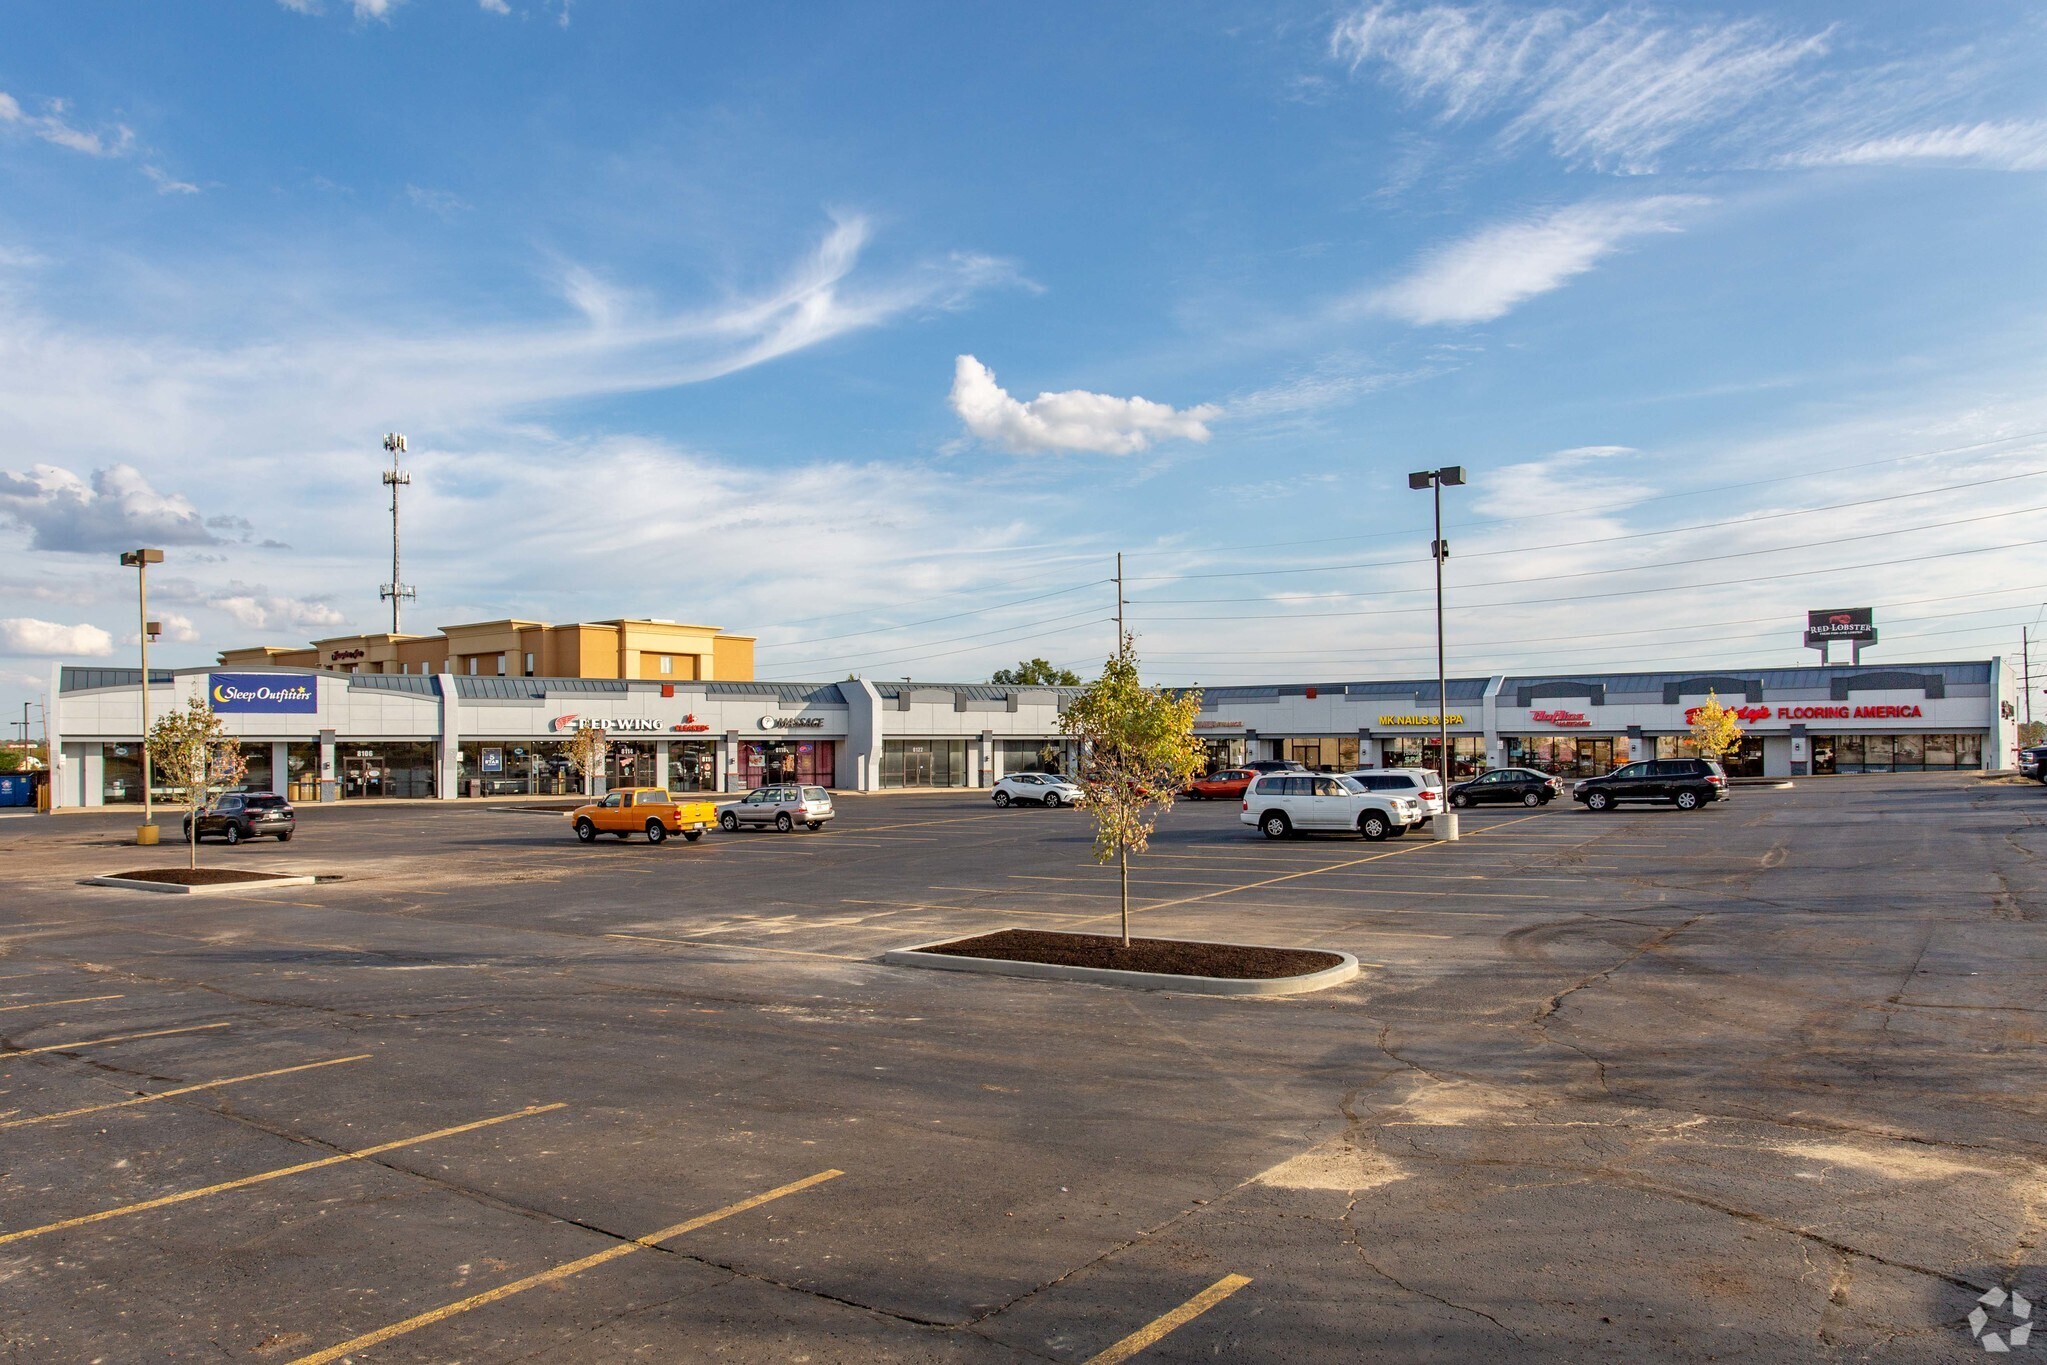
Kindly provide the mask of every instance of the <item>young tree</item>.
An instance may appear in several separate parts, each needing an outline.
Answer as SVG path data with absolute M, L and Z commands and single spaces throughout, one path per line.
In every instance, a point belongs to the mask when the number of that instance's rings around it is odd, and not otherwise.
M 214 797 L 241 782 L 248 767 L 238 741 L 229 735 L 203 695 L 194 695 L 183 710 L 173 709 L 153 722 L 146 741 L 156 780 L 176 799 L 182 799 L 187 806 L 186 833 L 189 866 L 195 869 L 199 813 Z
M 600 724 L 576 729 L 566 747 L 566 757 L 581 779 L 585 797 L 594 794 L 594 780 L 606 772 L 610 748 L 607 732 Z
M 1005 668 L 996 670 L 990 680 L 992 684 L 1038 686 L 1078 686 L 1082 683 L 1079 675 L 1069 669 L 1057 668 L 1041 657 L 1021 662 L 1015 669 Z
M 1143 852 L 1160 816 L 1172 806 L 1175 796 L 1202 766 L 1204 747 L 1193 731 L 1200 704 L 1199 693 L 1175 695 L 1141 684 L 1133 636 L 1124 634 L 1100 677 L 1087 685 L 1059 719 L 1062 732 L 1080 741 L 1079 783 L 1085 795 L 1084 807 L 1095 825 L 1094 858 L 1100 863 L 1116 862 L 1119 868 L 1123 944 L 1130 944 L 1128 860 L 1131 852 Z
M 1701 757 L 1715 762 L 1739 749 L 1744 732 L 1738 717 L 1719 703 L 1716 692 L 1709 690 L 1707 702 L 1691 712 L 1691 735 Z

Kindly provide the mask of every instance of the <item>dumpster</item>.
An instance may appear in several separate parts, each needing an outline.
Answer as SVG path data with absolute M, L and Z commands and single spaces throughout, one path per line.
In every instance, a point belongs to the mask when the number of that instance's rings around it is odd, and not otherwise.
M 36 804 L 35 789 L 36 783 L 31 774 L 0 774 L 0 807 L 31 807 Z

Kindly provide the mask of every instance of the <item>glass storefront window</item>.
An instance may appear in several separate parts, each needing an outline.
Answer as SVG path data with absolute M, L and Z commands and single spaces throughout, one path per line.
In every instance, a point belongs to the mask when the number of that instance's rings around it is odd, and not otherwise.
M 1008 739 L 996 741 L 1002 772 L 1006 774 L 1022 772 L 1042 772 L 1069 773 L 1073 771 L 1072 753 L 1069 741 L 1063 738 L 1051 739 Z
M 1223 739 L 1213 738 L 1201 739 L 1205 752 L 1205 772 L 1212 773 L 1223 769 L 1240 767 L 1245 761 L 1246 741 L 1240 737 Z
M 1627 742 L 1624 738 L 1543 734 L 1530 736 L 1506 736 L 1508 766 L 1533 768 L 1555 776 L 1581 777 L 1603 775 L 1628 759 Z
M 769 740 L 740 744 L 740 780 L 743 787 L 750 788 L 768 784 L 797 783 L 831 786 L 834 782 L 834 741 Z
M 337 771 L 343 800 L 393 797 L 420 798 L 436 796 L 434 753 L 436 745 L 427 741 L 336 741 Z
M 717 787 L 716 754 L 716 741 L 686 740 L 671 742 L 668 784 L 669 790 L 691 792 L 715 791 Z
M 244 742 L 239 747 L 245 766 L 244 775 L 239 784 L 244 790 L 252 792 L 266 792 L 272 790 L 272 745 L 268 742 Z
M 1723 769 L 1729 776 L 1758 777 L 1765 775 L 1764 762 L 1764 739 L 1760 736 L 1744 733 L 1737 748 L 1724 756 L 1721 761 Z M 1698 746 L 1690 734 L 1674 736 L 1668 735 L 1656 737 L 1654 756 L 1665 759 L 1698 757 Z
M 1417 768 L 1439 771 L 1438 756 L 1440 750 L 1439 735 L 1401 735 L 1382 740 L 1380 766 L 1388 768 Z M 1476 775 L 1487 768 L 1484 736 L 1452 734 L 1451 739 L 1451 776 L 1453 780 Z
M 287 774 L 286 795 L 291 801 L 307 802 L 319 800 L 319 746 L 317 742 L 293 742 L 287 745 Z
M 1925 769 L 1924 737 L 1919 735 L 1898 735 L 1893 737 L 1893 771 L 1921 771 Z
M 553 741 L 505 740 L 462 741 L 458 746 L 458 794 L 492 796 L 537 795 L 570 795 L 580 793 L 581 785 L 567 759 L 565 743 Z
M 102 744 L 102 800 L 107 804 L 142 803 L 142 778 L 141 745 L 131 744 Z
M 959 739 L 883 739 L 881 786 L 886 787 L 962 787 L 966 785 L 966 741 Z
M 1979 733 L 1950 734 L 1864 735 L 1819 735 L 1811 737 L 1814 775 L 1920 771 L 1941 771 L 1982 768 L 1983 736 Z
M 1288 739 L 1281 757 L 1297 762 L 1312 771 L 1349 772 L 1359 767 L 1359 741 L 1355 736 Z

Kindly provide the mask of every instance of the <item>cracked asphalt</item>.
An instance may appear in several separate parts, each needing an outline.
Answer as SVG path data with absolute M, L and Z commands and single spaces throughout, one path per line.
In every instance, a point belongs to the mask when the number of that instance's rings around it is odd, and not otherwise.
M 1259 839 L 1228 804 L 1177 809 L 1133 874 L 1143 933 L 1344 949 L 1370 965 L 1343 988 L 1279 1000 L 1218 999 L 884 967 L 884 949 L 1011 925 L 1100 929 L 1113 922 L 1113 872 L 1090 864 L 1084 816 L 992 808 L 980 794 L 847 797 L 825 833 L 713 835 L 697 845 L 575 844 L 560 817 L 466 804 L 308 809 L 292 845 L 205 846 L 203 862 L 339 879 L 233 897 L 169 897 L 82 886 L 81 877 L 174 860 L 122 845 L 133 812 L 0 821 L 0 1360 L 1087 1361 L 1138 1332 L 1146 1360 L 1963 1360 L 1982 1356 L 1966 1317 L 1993 1285 L 2042 1299 L 2046 790 L 1929 774 L 1742 789 L 1721 809 L 1477 813 L 1460 842 Z M 1230 1275 L 1250 1282 L 1168 1317 Z

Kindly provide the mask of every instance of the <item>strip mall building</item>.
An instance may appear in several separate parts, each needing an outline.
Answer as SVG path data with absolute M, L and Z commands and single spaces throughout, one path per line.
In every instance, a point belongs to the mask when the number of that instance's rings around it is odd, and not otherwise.
M 250 758 L 248 784 L 307 800 L 560 794 L 578 789 L 564 753 L 576 727 L 601 726 L 614 742 L 609 781 L 712 791 L 742 790 L 769 781 L 813 781 L 852 791 L 905 787 L 987 787 L 1008 771 L 1071 767 L 1074 756 L 1057 723 L 1072 690 L 977 684 L 667 680 L 634 666 L 611 678 L 501 675 L 493 669 L 381 672 L 236 664 L 151 673 L 152 715 L 204 694 Z M 1741 715 L 1747 736 L 1728 766 L 1736 775 L 1787 776 L 1962 770 L 2011 766 L 2016 740 L 2010 680 L 1997 660 L 1975 662 L 1450 679 L 1447 690 L 1453 770 L 1529 765 L 1571 776 L 1601 772 L 1625 760 L 1689 752 L 1689 715 L 1712 694 Z M 1436 766 L 1436 683 L 1386 681 L 1205 688 L 1198 728 L 1217 767 L 1274 757 L 1339 771 L 1356 765 Z M 140 800 L 140 671 L 64 665 L 54 671 L 50 717 L 57 806 L 91 806 Z

